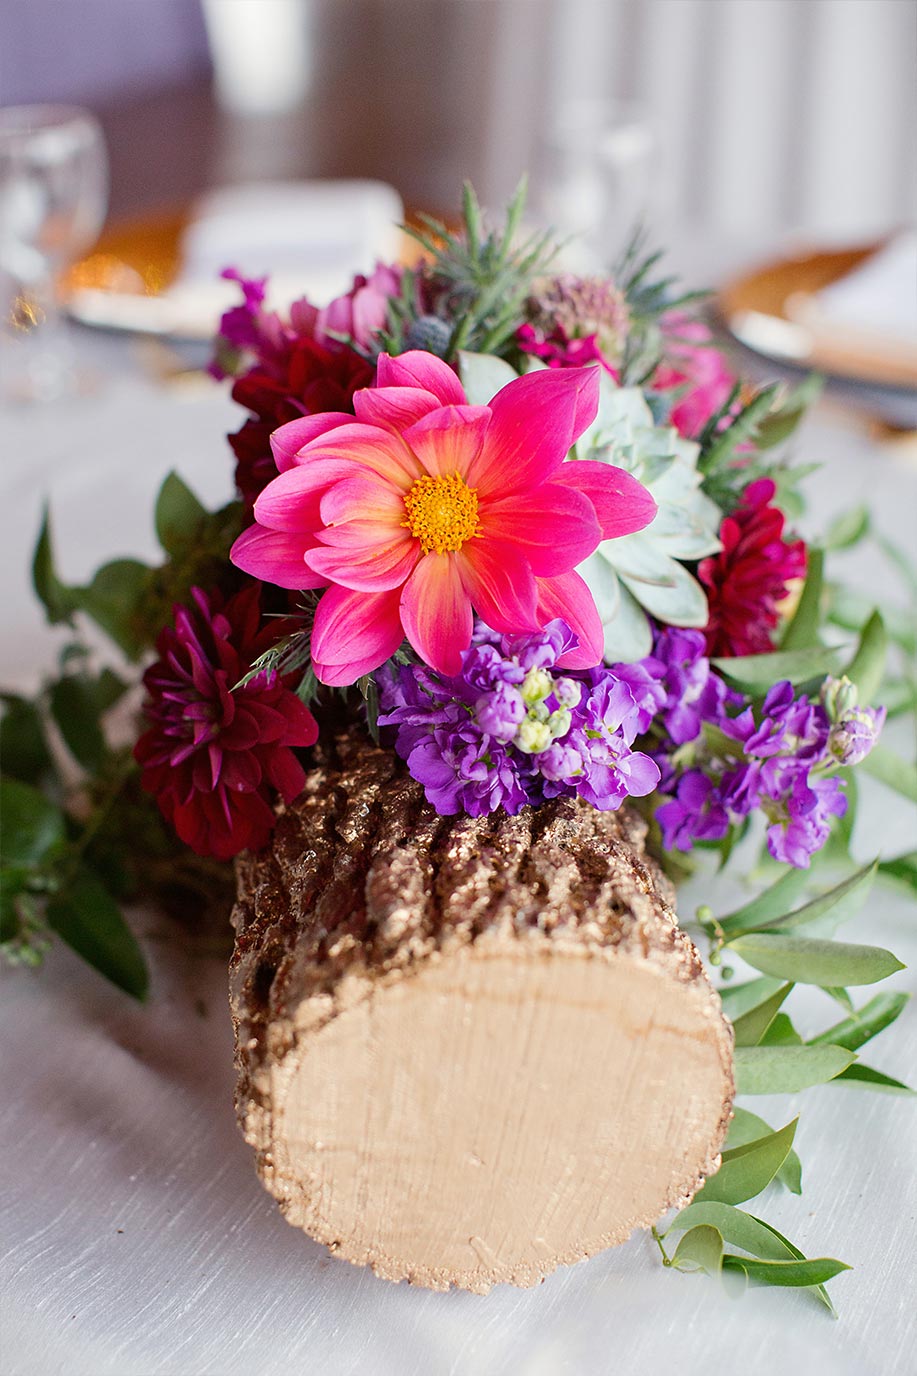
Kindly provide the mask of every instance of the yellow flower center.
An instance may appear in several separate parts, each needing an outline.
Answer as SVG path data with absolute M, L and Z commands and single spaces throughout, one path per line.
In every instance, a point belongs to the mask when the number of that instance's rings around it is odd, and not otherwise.
M 420 543 L 425 554 L 432 552 L 439 554 L 459 551 L 465 542 L 477 535 L 478 501 L 476 490 L 468 487 L 458 472 L 443 476 L 418 478 L 404 498 L 407 519 L 402 523 Z

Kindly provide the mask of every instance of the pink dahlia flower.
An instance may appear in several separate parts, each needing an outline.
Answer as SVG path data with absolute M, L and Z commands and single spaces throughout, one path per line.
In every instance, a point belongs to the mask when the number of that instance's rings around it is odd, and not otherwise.
M 220 596 L 193 589 L 191 606 L 175 608 L 174 626 L 165 627 L 157 640 L 158 659 L 143 675 L 147 695 L 143 710 L 150 727 L 137 742 L 133 752 L 142 769 L 141 781 L 181 839 L 199 854 L 227 860 L 247 848 L 258 849 L 267 842 L 274 824 L 273 795 L 275 789 L 289 804 L 302 790 L 306 776 L 292 748 L 314 744 L 319 730 L 311 712 L 277 675 L 262 673 L 233 691 L 257 655 L 271 643 L 276 630 L 262 630 L 258 585 L 249 585 L 222 607 Z
M 704 322 L 693 318 L 682 312 L 672 312 L 662 319 L 665 353 L 665 360 L 654 373 L 652 385 L 656 390 L 682 389 L 682 395 L 671 411 L 671 422 L 683 436 L 691 438 L 698 436 L 707 423 L 727 401 L 736 380 L 723 355 L 715 345 L 712 332 Z
M 646 488 L 622 469 L 596 462 L 563 463 L 567 452 L 597 413 L 599 371 L 595 368 L 540 371 L 511 381 L 485 406 L 470 406 L 453 369 L 431 354 L 413 350 L 398 357 L 379 356 L 376 386 L 354 393 L 355 419 L 341 412 L 292 421 L 273 434 L 272 445 L 280 475 L 265 488 L 254 506 L 255 523 L 237 539 L 232 561 L 255 577 L 292 589 L 328 587 L 318 605 L 312 637 L 312 659 L 318 678 L 331 685 L 348 685 L 389 659 L 405 638 L 424 661 L 444 674 L 457 674 L 471 640 L 474 611 L 498 633 L 535 632 L 557 617 L 567 621 L 580 643 L 559 661 L 566 667 L 591 667 L 602 658 L 603 630 L 591 593 L 574 568 L 605 538 L 623 536 L 647 526 L 657 510 Z

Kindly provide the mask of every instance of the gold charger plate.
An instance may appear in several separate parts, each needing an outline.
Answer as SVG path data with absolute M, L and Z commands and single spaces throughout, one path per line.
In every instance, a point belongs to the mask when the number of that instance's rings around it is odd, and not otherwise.
M 917 388 L 917 348 L 875 332 L 836 325 L 820 318 L 816 294 L 863 264 L 884 246 L 885 240 L 838 250 L 809 252 L 777 259 L 745 274 L 722 288 L 717 297 L 717 308 L 727 328 L 743 345 L 776 360 L 853 381 L 900 390 Z

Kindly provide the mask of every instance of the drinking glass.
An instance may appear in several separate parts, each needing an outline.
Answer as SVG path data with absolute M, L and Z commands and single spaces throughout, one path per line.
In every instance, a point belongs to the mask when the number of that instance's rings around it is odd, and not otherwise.
M 62 271 L 93 244 L 104 221 L 108 198 L 108 165 L 102 130 L 90 112 L 75 107 L 40 105 L 0 108 L 0 305 L 2 320 L 0 388 L 8 399 L 47 400 L 79 388 L 73 348 L 61 317 L 59 283 Z
M 536 186 L 536 204 L 539 218 L 571 243 L 564 257 L 572 267 L 585 271 L 605 271 L 612 265 L 635 229 L 651 213 L 658 149 L 655 135 L 645 111 L 635 104 L 589 97 L 565 100 L 556 112 L 539 151 Z

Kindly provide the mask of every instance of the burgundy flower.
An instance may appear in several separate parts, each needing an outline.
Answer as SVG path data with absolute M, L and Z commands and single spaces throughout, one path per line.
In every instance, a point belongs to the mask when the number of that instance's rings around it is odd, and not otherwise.
M 175 608 L 175 626 L 163 628 L 156 645 L 160 658 L 146 671 L 144 712 L 150 726 L 135 745 L 134 756 L 142 767 L 142 783 L 180 837 L 199 854 L 227 860 L 246 848 L 257 849 L 267 842 L 275 821 L 271 800 L 273 789 L 289 804 L 303 788 L 304 772 L 291 747 L 312 745 L 319 731 L 311 713 L 278 676 L 261 673 L 243 687 L 233 690 L 256 657 L 276 638 L 277 626 L 261 631 L 260 584 L 252 583 L 222 607 L 219 595 L 192 589 L 193 606 Z
M 268 482 L 278 475 L 269 444 L 270 434 L 281 425 L 305 415 L 329 411 L 353 413 L 353 392 L 371 384 L 374 367 L 350 346 L 332 341 L 323 344 L 309 337 L 300 337 L 289 342 L 282 356 L 258 364 L 236 380 L 232 390 L 232 398 L 254 414 L 229 440 L 237 459 L 235 481 L 241 496 L 250 507 Z
M 759 479 L 746 486 L 737 509 L 723 520 L 719 533 L 723 547 L 720 553 L 700 561 L 698 576 L 708 592 L 709 618 L 705 631 L 707 652 L 709 656 L 758 654 L 773 650 L 773 632 L 779 621 L 778 603 L 787 595 L 789 581 L 806 575 L 806 549 L 803 540 L 788 542 L 783 539 L 784 515 L 772 502 L 776 488 L 771 479 Z

